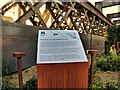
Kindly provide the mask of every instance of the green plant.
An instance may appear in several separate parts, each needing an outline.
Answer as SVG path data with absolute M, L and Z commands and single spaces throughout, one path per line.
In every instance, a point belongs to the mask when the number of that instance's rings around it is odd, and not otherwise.
M 107 82 L 106 88 L 109 89 L 118 89 L 116 90 L 120 89 L 120 87 L 119 87 L 117 82 L 113 80 L 114 81 L 112 81 L 108 83 Z
M 4 76 L 14 72 L 16 65 L 16 59 L 15 61 L 12 57 L 8 57 L 10 56 L 8 55 L 6 50 L 4 50 L 4 52 L 2 54 L 2 76 Z
M 31 89 L 36 89 L 37 90 L 37 78 L 32 77 L 34 78 L 29 79 L 23 87 L 25 90 L 28 89 L 28 90 Z
M 108 55 L 104 55 L 105 58 L 103 58 L 99 60 L 97 60 L 96 64 L 97 68 L 99 68 L 104 71 L 116 71 L 120 70 L 120 56 L 119 55 L 117 56 L 113 54 L 115 53 L 111 52 L 110 51 L 110 55 L 106 56 Z
M 91 88 L 90 81 L 90 67 L 88 70 L 88 87 Z M 95 66 L 94 68 L 94 72 L 92 73 L 96 74 L 96 71 L 100 71 L 100 69 Z M 96 85 L 95 82 L 97 82 L 97 83 L 101 81 L 99 80 L 96 81 L 95 79 L 94 84 L 95 85 Z
M 114 26 L 107 26 L 106 31 L 107 36 L 106 34 L 107 44 L 107 52 L 109 52 L 110 48 L 110 46 L 115 45 L 116 45 L 116 42 L 119 41 L 120 41 L 120 25 L 118 26 L 112 25 Z
M 11 83 L 6 82 L 2 82 L 2 90 L 11 89 L 16 89 L 16 86 L 9 84 Z
M 103 85 L 101 81 L 99 80 L 94 80 L 93 83 L 93 85 L 88 88 L 91 89 L 102 89 L 103 87 Z

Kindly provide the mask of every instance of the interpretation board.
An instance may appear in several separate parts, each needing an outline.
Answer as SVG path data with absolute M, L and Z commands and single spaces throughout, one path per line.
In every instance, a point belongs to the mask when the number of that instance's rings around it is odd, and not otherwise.
M 37 64 L 37 78 L 38 88 L 83 88 L 87 89 L 88 87 L 88 62 L 83 48 L 82 43 L 79 36 L 78 32 L 75 30 L 40 30 L 39 33 L 38 39 Z
M 86 57 L 85 53 L 81 40 L 77 31 L 78 30 L 39 30 L 38 40 L 37 57 L 37 64 L 48 63 L 61 63 L 78 62 L 88 62 L 87 58 Z

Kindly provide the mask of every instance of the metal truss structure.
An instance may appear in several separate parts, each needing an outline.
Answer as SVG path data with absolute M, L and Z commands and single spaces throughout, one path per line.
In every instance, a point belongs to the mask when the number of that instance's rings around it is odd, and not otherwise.
M 1 14 L 3 15 L 14 6 L 17 4 L 18 4 L 20 8 L 20 13 L 22 10 L 23 14 L 22 15 L 20 14 L 19 18 L 14 22 L 17 23 L 25 24 L 26 20 L 30 19 L 29 20 L 33 23 L 32 24 L 36 26 L 41 26 L 49 28 L 58 29 L 66 30 L 64 29 L 71 30 L 78 30 L 78 32 L 88 34 L 96 35 L 101 36 L 105 36 L 105 27 L 108 25 L 113 25 L 110 20 L 109 20 L 96 8 L 90 3 L 88 2 L 80 2 L 76 0 L 73 3 L 71 0 L 68 2 L 55 1 L 51 2 L 32 2 L 32 0 L 29 1 L 31 2 L 25 2 L 21 0 L 21 2 L 13 1 L 15 2 L 9 2 L 5 4 L 2 8 L 2 10 Z M 45 5 L 45 9 L 43 13 L 42 14 L 40 8 L 44 5 Z M 50 18 L 51 20 L 50 25 L 51 26 L 47 27 L 47 24 L 49 20 Z M 29 9 L 26 9 L 27 8 Z

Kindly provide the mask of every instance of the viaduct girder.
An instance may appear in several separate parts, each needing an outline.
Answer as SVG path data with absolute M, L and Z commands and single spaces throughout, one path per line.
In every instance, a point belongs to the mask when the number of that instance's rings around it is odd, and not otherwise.
M 102 13 L 102 9 L 105 8 L 114 6 L 118 6 L 119 9 L 120 1 L 120 0 L 102 0 L 104 1 L 96 2 L 95 3 L 96 8 L 98 8 Z M 118 8 L 118 12 L 116 13 L 107 14 L 108 19 L 112 21 L 113 18 L 118 18 L 119 19 L 120 17 L 120 13 Z M 115 25 L 120 24 L 120 21 L 119 23 L 120 20 L 115 20 L 113 22 Z
M 20 12 L 22 9 L 23 13 L 22 15 L 20 14 L 19 18 L 14 22 L 18 23 L 25 24 L 26 20 L 28 20 L 29 19 L 33 25 L 40 26 L 42 26 L 50 28 L 57 29 L 61 29 L 66 30 L 64 29 L 71 30 L 78 30 L 78 32 L 87 34 L 91 34 L 95 35 L 104 36 L 105 34 L 105 27 L 108 25 L 113 25 L 113 23 L 109 20 L 96 8 L 90 3 L 88 2 L 80 2 L 76 0 L 73 1 L 75 2 L 71 2 L 71 0 L 68 2 L 64 2 L 58 1 L 48 2 L 48 0 L 45 1 L 47 2 L 31 2 L 25 2 L 21 0 L 21 2 L 13 1 L 15 2 L 9 2 L 5 4 L 2 8 L 2 10 L 1 14 L 3 15 L 14 6 L 17 4 L 18 4 L 20 8 Z M 44 5 L 45 5 L 45 9 L 43 13 L 42 14 L 40 8 Z M 51 23 L 48 27 L 47 24 L 49 20 L 50 19 L 51 19 Z M 28 10 L 25 8 L 29 8 Z
M 105 1 L 97 2 L 95 3 L 98 8 L 97 4 L 98 5 L 101 5 L 98 7 L 102 8 L 105 8 L 117 5 L 120 5 L 120 0 L 103 0 Z
M 120 17 L 120 12 L 117 13 L 107 14 L 107 16 L 111 21 L 112 18 L 116 18 Z
M 114 20 L 113 23 L 116 24 L 120 24 L 120 20 Z

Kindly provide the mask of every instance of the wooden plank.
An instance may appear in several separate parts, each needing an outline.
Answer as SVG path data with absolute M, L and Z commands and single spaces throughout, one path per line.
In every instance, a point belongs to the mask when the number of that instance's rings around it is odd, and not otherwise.
M 30 18 L 34 13 L 32 9 L 29 9 L 29 10 L 15 21 L 16 23 L 20 23 L 24 24 L 26 20 Z M 38 10 L 42 5 L 46 3 L 47 2 L 38 2 L 40 3 L 36 3 L 34 6 L 34 9 Z

